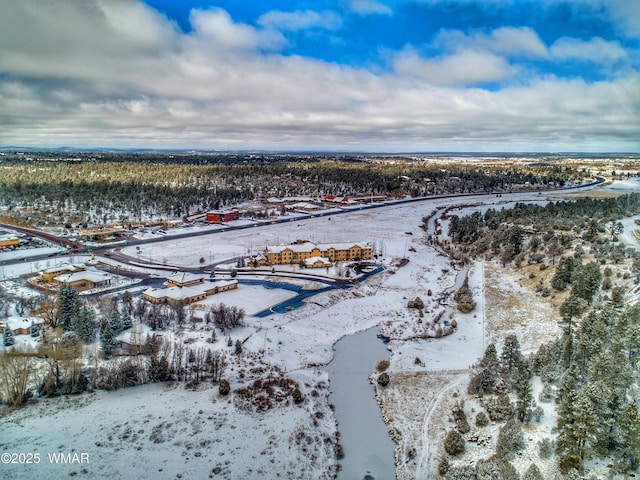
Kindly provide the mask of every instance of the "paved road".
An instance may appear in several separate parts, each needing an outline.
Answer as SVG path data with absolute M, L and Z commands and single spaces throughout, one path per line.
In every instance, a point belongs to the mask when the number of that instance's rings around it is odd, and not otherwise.
M 456 194 L 411 198 L 388 202 L 375 203 L 341 209 L 333 209 L 329 211 L 292 217 L 288 217 L 235 226 L 231 225 L 213 230 L 198 231 L 146 239 L 131 239 L 126 241 L 126 246 L 132 246 L 156 243 L 206 235 L 214 235 L 225 232 L 262 227 L 269 225 L 295 222 L 311 218 L 331 216 L 373 209 L 394 207 L 399 205 L 437 200 L 481 196 L 495 196 L 497 192 L 476 192 L 478 193 Z M 82 246 L 67 238 L 58 236 L 37 230 L 0 223 L 0 226 L 15 230 L 32 236 L 41 238 L 53 243 L 77 249 L 76 254 L 83 254 L 92 253 L 96 255 L 103 254 L 124 263 L 135 265 L 138 261 L 133 257 L 128 256 L 114 250 L 114 245 L 102 246 Z M 500 195 L 505 195 L 525 193 L 556 193 L 562 191 L 589 188 L 604 183 L 607 179 L 597 176 L 593 182 L 557 190 L 542 190 L 531 192 L 500 192 Z M 0 262 L 0 265 L 7 265 L 19 263 L 24 260 L 17 259 Z M 29 261 L 44 260 L 52 255 L 42 255 L 29 258 Z M 215 267 L 218 263 L 213 263 L 196 269 L 201 271 Z M 223 263 L 228 263 L 230 259 L 225 259 Z

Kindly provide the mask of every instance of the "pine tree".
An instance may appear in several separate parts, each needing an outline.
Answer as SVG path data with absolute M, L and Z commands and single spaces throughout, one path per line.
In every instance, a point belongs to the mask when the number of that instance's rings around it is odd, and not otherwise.
M 124 330 L 121 317 L 117 311 L 113 311 L 108 315 L 108 320 L 109 328 L 111 329 L 113 336 L 117 336 Z
M 574 292 L 576 296 L 585 300 L 590 305 L 595 294 L 600 287 L 602 278 L 600 267 L 596 262 L 590 262 L 575 271 L 572 277 L 572 295 Z
M 72 325 L 72 329 L 85 344 L 95 342 L 98 326 L 95 320 L 95 312 L 85 304 L 82 301 L 80 307 Z
M 530 421 L 532 408 L 535 403 L 530 384 L 530 372 L 526 365 L 524 362 L 518 372 L 515 383 L 516 397 L 517 395 L 515 411 L 516 417 L 522 423 Z
M 6 322 L 5 323 L 5 324 L 3 336 L 3 345 L 6 347 L 12 346 L 15 344 L 15 340 L 13 332 Z
M 70 331 L 79 311 L 81 301 L 77 291 L 69 284 L 63 284 L 58 291 L 57 300 L 57 304 L 58 308 L 57 313 L 57 325 L 65 331 Z
M 30 336 L 36 338 L 34 337 L 38 337 L 40 333 L 40 330 L 36 324 L 32 321 L 30 327 Z
M 588 305 L 586 300 L 572 291 L 570 294 L 560 307 L 560 312 L 563 318 L 563 322 L 567 324 L 571 329 L 574 318 L 579 317 L 584 313 Z
M 524 361 L 524 358 L 520 350 L 520 347 L 518 339 L 516 335 L 509 335 L 505 338 L 502 352 L 500 358 L 501 369 L 504 376 L 510 383 L 513 380 Z
M 122 331 L 132 328 L 133 324 L 131 316 L 125 314 L 125 315 L 122 316 L 121 321 L 121 325 Z
M 112 353 L 115 347 L 115 338 L 114 333 L 109 323 L 104 323 L 103 326 L 100 337 L 101 347 L 105 356 L 109 357 Z
M 564 474 L 572 469 L 581 470 L 584 460 L 590 459 L 593 452 L 592 447 L 597 440 L 598 419 L 593 406 L 590 400 L 584 396 L 579 396 L 573 404 L 570 414 L 564 418 L 562 426 L 560 424 L 560 416 L 558 419 L 559 424 L 558 426 L 559 434 L 557 439 L 556 450 L 560 458 L 560 469 Z
M 494 480 L 498 479 L 503 480 L 519 480 L 520 478 L 514 466 L 505 458 L 498 455 L 493 455 L 492 457 L 483 460 L 479 460 L 476 465 L 476 470 L 477 480 Z
M 619 417 L 617 434 L 618 454 L 618 468 L 624 472 L 637 469 L 640 458 L 640 416 L 636 403 L 629 403 L 624 406 Z
M 498 361 L 497 350 L 494 343 L 492 341 L 486 348 L 483 356 L 479 364 L 481 367 L 490 368 L 497 367 L 499 363 Z

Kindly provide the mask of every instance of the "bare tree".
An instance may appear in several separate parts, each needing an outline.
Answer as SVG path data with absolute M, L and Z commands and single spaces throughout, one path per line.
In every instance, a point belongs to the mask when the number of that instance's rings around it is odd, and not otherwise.
M 47 294 L 43 294 L 36 298 L 36 304 L 34 308 L 34 313 L 42 317 L 46 326 L 56 329 L 57 325 L 58 316 L 57 313 L 58 309 L 55 295 Z
M 34 371 L 34 361 L 35 352 L 31 349 L 13 349 L 5 350 L 0 356 L 0 385 L 9 405 L 21 405 L 28 398 L 29 392 L 28 386 Z

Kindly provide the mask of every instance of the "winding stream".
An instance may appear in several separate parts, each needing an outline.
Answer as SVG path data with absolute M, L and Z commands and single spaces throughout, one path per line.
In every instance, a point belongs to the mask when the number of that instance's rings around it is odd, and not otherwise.
M 374 396 L 374 387 L 370 383 L 368 377 L 374 370 L 378 361 L 390 358 L 383 341 L 378 338 L 378 328 L 372 328 L 365 331 L 344 337 L 334 345 L 335 356 L 327 367 L 331 384 L 330 402 L 334 404 L 340 438 L 340 443 L 344 451 L 344 457 L 340 462 L 341 468 L 337 476 L 337 480 L 388 480 L 396 478 L 394 452 L 395 444 L 391 439 Z

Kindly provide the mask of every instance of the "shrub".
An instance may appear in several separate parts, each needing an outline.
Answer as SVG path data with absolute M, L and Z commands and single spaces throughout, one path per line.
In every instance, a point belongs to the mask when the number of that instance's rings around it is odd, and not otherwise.
M 466 417 L 463 418 L 456 421 L 456 427 L 459 432 L 463 434 L 469 433 L 471 429 Z
M 540 402 L 547 403 L 553 400 L 554 397 L 554 393 L 552 388 L 550 384 L 546 383 L 545 383 L 541 392 L 538 398 Z
M 536 422 L 540 422 L 542 418 L 544 415 L 544 411 L 541 406 L 537 406 L 537 407 L 533 409 L 531 413 L 532 419 Z
M 465 448 L 465 441 L 461 434 L 456 430 L 450 430 L 446 435 L 444 439 L 444 447 L 446 452 L 450 455 L 454 456 L 458 454 L 463 452 Z
M 496 449 L 496 454 L 505 458 L 512 458 L 514 453 L 523 449 L 525 446 L 523 431 L 521 425 L 513 419 L 506 422 L 500 429 Z
M 221 379 L 219 385 L 219 393 L 224 396 L 229 394 L 230 392 L 230 384 L 228 380 L 225 379 Z
M 381 386 L 385 386 L 389 384 L 390 380 L 389 374 L 385 372 L 384 372 L 380 374 L 377 379 L 377 383 Z
M 408 302 L 407 307 L 411 309 L 422 309 L 424 308 L 424 304 L 423 300 L 419 297 L 416 297 L 415 299 Z
M 438 471 L 439 475 L 443 476 L 444 475 L 449 471 L 450 465 L 447 457 L 443 455 L 440 459 L 438 465 Z
M 522 478 L 522 480 L 544 480 L 544 479 L 540 471 L 536 465 L 532 463 L 525 472 Z
M 297 404 L 302 402 L 303 400 L 304 399 L 300 389 L 299 388 L 295 388 L 292 393 L 292 397 L 295 403 Z
M 382 372 L 386 371 L 389 367 L 390 366 L 390 362 L 387 360 L 382 360 L 378 362 L 376 367 L 377 371 Z
M 468 433 L 471 429 L 468 423 L 464 409 L 464 402 L 456 402 L 452 409 L 452 413 L 456 425 L 456 429 L 462 434 Z
M 498 479 L 503 480 L 519 480 L 519 476 L 516 470 L 510 462 L 503 457 L 494 454 L 492 457 L 483 460 L 479 460 L 476 465 L 477 480 L 494 480 Z
M 493 398 L 487 405 L 487 410 L 489 417 L 492 421 L 504 421 L 512 418 L 514 414 L 514 410 L 513 405 L 510 401 L 508 396 L 505 392 Z
M 484 411 L 480 411 L 477 415 L 476 418 L 475 423 L 477 427 L 484 427 L 488 425 L 489 423 L 489 419 L 487 415 L 486 415 Z
M 495 384 L 497 375 L 494 370 L 497 366 L 492 367 L 488 367 L 481 370 L 470 379 L 467 390 L 469 394 L 477 395 L 481 397 L 485 395 L 495 393 Z
M 450 480 L 476 480 L 477 478 L 475 471 L 475 468 L 467 466 L 460 467 L 451 467 L 446 474 L 445 479 Z
M 550 458 L 553 453 L 555 449 L 553 442 L 548 438 L 544 438 L 538 442 L 538 452 L 540 458 L 545 459 Z

